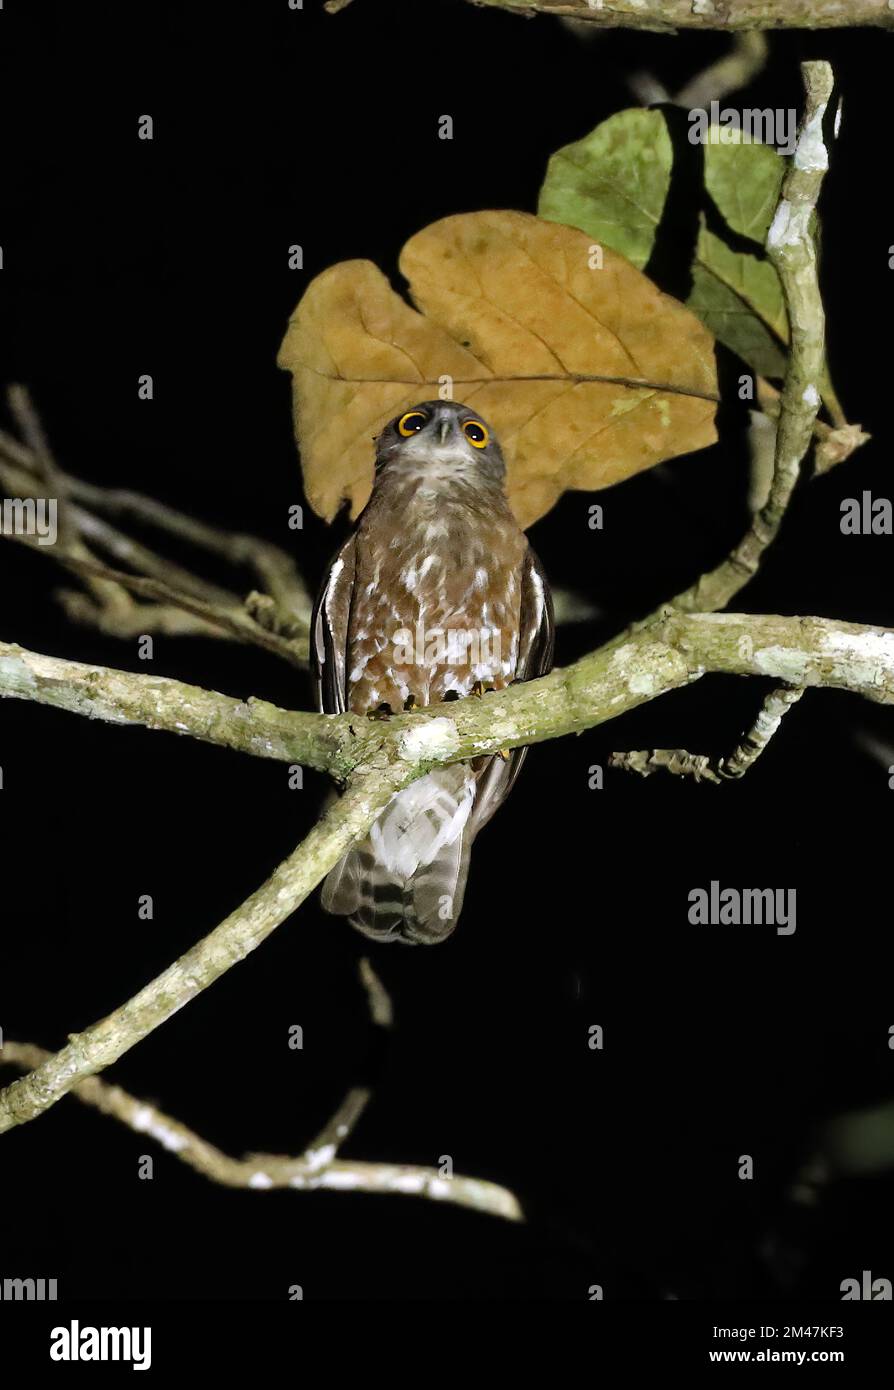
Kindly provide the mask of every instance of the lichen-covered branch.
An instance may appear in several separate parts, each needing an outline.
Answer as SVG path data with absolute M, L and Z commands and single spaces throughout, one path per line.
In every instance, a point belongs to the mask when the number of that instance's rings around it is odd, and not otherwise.
M 70 1035 L 69 1043 L 34 1070 L 0 1092 L 0 1133 L 37 1116 L 63 1097 L 80 1080 L 105 1069 L 246 956 L 289 917 L 355 840 L 362 838 L 391 796 L 419 774 L 416 763 L 405 758 L 360 774 L 345 793 L 316 824 L 298 848 L 274 872 L 269 879 L 215 929 L 123 1005 L 82 1033 Z
M 828 159 L 821 126 L 833 85 L 832 68 L 825 62 L 802 63 L 806 99 L 794 155 L 783 181 L 778 204 L 767 238 L 767 256 L 778 272 L 787 307 L 791 335 L 785 377 L 778 405 L 773 476 L 766 502 L 754 515 L 748 531 L 727 558 L 661 607 L 661 611 L 711 612 L 724 608 L 754 575 L 768 546 L 775 540 L 799 477 L 800 468 L 811 442 L 823 385 L 825 357 L 825 317 L 818 279 L 813 218 Z
M 634 772 L 645 778 L 660 769 L 676 775 L 691 776 L 696 781 L 706 781 L 717 784 L 741 778 L 762 754 L 779 728 L 783 717 L 804 693 L 803 687 L 782 687 L 771 692 L 765 699 L 757 719 L 731 755 L 721 758 L 692 754 L 682 749 L 659 749 L 616 752 L 610 756 L 609 765 L 614 768 Z
M 511 1191 L 490 1181 L 457 1174 L 447 1178 L 433 1167 L 338 1158 L 338 1154 L 371 1098 L 368 1089 L 352 1089 L 324 1129 L 299 1156 L 254 1153 L 240 1159 L 228 1155 L 149 1102 L 139 1100 L 117 1086 L 88 1075 L 71 1090 L 79 1101 L 125 1124 L 131 1130 L 154 1140 L 179 1160 L 212 1181 L 230 1187 L 258 1190 L 287 1189 L 306 1191 L 326 1190 L 415 1196 L 457 1205 L 518 1222 L 523 1219 L 520 1203 Z M 52 1061 L 52 1054 L 36 1045 L 7 1041 L 0 1051 L 0 1062 L 29 1071 Z
M 261 703 L 242 707 L 226 697 L 150 677 L 91 668 L 0 645 L 0 694 L 29 699 L 120 722 L 145 722 L 258 753 L 256 739 L 277 738 L 281 755 L 292 757 L 299 741 L 305 760 L 349 782 L 347 789 L 270 879 L 209 935 L 120 1008 L 78 1036 L 40 1068 L 0 1093 L 0 1132 L 42 1113 L 83 1077 L 103 1070 L 259 945 L 297 907 L 355 840 L 362 838 L 391 796 L 432 767 L 585 730 L 712 672 L 764 676 L 793 685 L 839 687 L 880 702 L 894 704 L 894 630 L 816 619 L 766 615 L 672 614 L 639 631 L 623 644 L 604 647 L 569 667 L 504 691 L 375 722 L 351 714 L 332 716 L 285 712 Z
M 865 26 L 894 29 L 894 15 L 886 0 L 470 0 L 476 6 L 500 8 L 517 15 L 533 16 L 538 13 L 574 19 L 607 29 L 622 28 L 671 33 L 678 30 L 715 31 L 729 32 L 752 29 L 820 29 Z M 326 6 L 333 11 L 344 8 L 344 0 Z
M 894 703 L 894 630 L 819 618 L 753 614 L 667 614 L 627 636 L 543 677 L 476 700 L 457 701 L 374 722 L 352 713 L 334 716 L 286 710 L 256 699 L 244 701 L 164 678 L 97 667 L 34 653 L 0 642 L 0 697 L 27 699 L 113 723 L 137 724 L 187 735 L 259 756 L 297 763 L 330 773 L 340 783 L 377 758 L 418 756 L 423 769 L 583 731 L 710 673 L 768 677 L 786 685 L 838 687 L 881 703 Z
M 182 734 L 258 756 L 327 770 L 332 749 L 320 716 L 299 711 L 290 712 L 258 699 L 240 700 L 169 678 L 90 665 L 30 652 L 14 644 L 0 643 L 0 697 L 21 698 L 114 724 L 135 725 Z

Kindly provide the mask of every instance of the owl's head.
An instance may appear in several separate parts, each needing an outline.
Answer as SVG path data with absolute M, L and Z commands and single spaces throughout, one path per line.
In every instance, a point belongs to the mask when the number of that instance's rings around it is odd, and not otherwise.
M 423 402 L 402 413 L 388 424 L 376 441 L 376 474 L 400 472 L 443 485 L 461 479 L 466 482 L 500 483 L 505 475 L 505 465 L 499 444 L 486 422 L 475 412 L 461 403 L 438 400 Z

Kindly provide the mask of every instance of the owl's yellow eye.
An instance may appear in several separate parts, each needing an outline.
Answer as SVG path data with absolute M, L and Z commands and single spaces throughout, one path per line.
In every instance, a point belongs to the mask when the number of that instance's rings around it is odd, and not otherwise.
M 423 412 L 417 411 L 410 411 L 402 416 L 399 421 L 397 426 L 399 433 L 406 438 L 422 429 L 426 423 L 427 417 Z
M 470 420 L 463 425 L 463 431 L 467 439 L 477 448 L 482 449 L 488 445 L 489 435 L 487 428 L 480 421 Z

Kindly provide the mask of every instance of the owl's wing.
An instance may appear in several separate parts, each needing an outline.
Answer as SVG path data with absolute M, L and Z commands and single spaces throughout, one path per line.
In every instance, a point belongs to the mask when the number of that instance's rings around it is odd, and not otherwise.
M 516 670 L 516 679 L 521 681 L 533 679 L 548 672 L 552 667 L 555 632 L 553 607 L 548 583 L 538 558 L 529 544 L 523 561 L 519 634 L 519 653 Z M 478 780 L 470 829 L 472 837 L 483 827 L 509 794 L 527 753 L 527 747 L 511 750 L 507 761 L 495 756 L 491 758 Z
M 318 709 L 323 713 L 343 713 L 346 708 L 346 665 L 348 626 L 355 574 L 355 543 L 353 535 L 342 546 L 332 561 L 313 610 L 310 629 L 310 655 Z
M 517 679 L 528 680 L 547 673 L 552 667 L 555 638 L 555 628 L 553 607 L 549 585 L 538 558 L 529 544 L 523 566 L 519 645 L 519 659 L 517 665 Z

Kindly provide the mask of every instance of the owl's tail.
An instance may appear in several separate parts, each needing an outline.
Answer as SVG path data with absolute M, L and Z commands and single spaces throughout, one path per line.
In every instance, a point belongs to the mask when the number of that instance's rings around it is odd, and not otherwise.
M 461 909 L 467 877 L 472 832 L 470 818 L 476 791 L 476 775 L 465 765 L 456 765 L 434 771 L 396 795 L 384 809 L 366 839 L 351 849 L 329 874 L 322 888 L 322 906 L 330 913 L 347 916 L 358 930 L 376 940 L 400 940 L 408 944 L 437 944 L 453 931 Z

